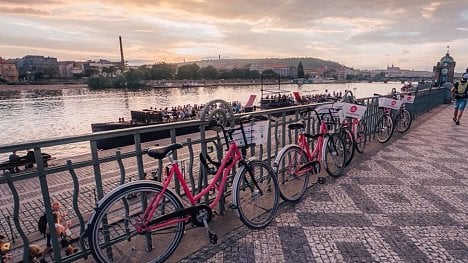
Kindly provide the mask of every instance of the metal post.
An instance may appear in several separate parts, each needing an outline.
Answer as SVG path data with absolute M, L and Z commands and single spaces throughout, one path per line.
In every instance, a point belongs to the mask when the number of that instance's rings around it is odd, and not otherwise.
M 35 160 L 37 168 L 37 173 L 39 177 L 39 180 L 43 197 L 44 205 L 46 211 L 46 215 L 47 221 L 49 226 L 55 226 L 55 221 L 52 212 L 51 200 L 49 194 L 48 185 L 45 172 L 44 171 L 44 163 L 42 155 L 40 148 L 35 147 L 34 152 Z M 60 246 L 57 238 L 51 238 L 54 251 L 54 258 L 56 262 L 61 262 Z M 52 237 L 57 237 L 55 227 L 49 227 L 49 235 Z M 25 247 L 29 246 L 25 242 Z

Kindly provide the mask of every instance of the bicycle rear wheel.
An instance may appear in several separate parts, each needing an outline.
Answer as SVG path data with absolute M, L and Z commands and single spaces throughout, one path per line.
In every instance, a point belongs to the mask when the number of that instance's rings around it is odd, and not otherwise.
M 393 133 L 394 129 L 394 125 L 393 120 L 389 115 L 385 114 L 384 113 L 379 119 L 376 126 L 376 132 L 375 130 L 376 136 L 377 138 L 380 143 L 384 143 L 388 141 L 391 137 Z
M 312 167 L 299 169 L 308 163 L 308 159 L 305 151 L 296 145 L 291 145 L 285 150 L 284 150 L 278 159 L 280 161 L 275 162 L 275 166 L 278 178 L 278 184 L 281 196 L 283 200 L 290 202 L 298 201 L 304 194 L 307 188 Z
M 337 177 L 341 176 L 344 170 L 345 166 L 346 155 L 345 144 L 342 138 L 339 134 L 332 134 L 326 137 L 323 160 L 325 169 L 329 175 L 333 177 Z
M 403 133 L 407 131 L 410 127 L 412 123 L 412 116 L 410 112 L 406 109 L 402 109 L 396 118 L 397 122 L 396 128 L 398 132 Z
M 100 204 L 89 228 L 90 233 L 88 239 L 92 253 L 97 262 L 161 262 L 167 259 L 175 250 L 179 244 L 183 236 L 185 226 L 183 222 L 179 222 L 161 229 L 152 231 L 142 234 L 137 234 L 136 227 L 140 225 L 142 218 L 141 218 L 147 206 L 156 195 L 160 195 L 162 191 L 162 187 L 154 182 L 143 181 L 133 182 L 114 192 Z M 153 219 L 165 214 L 168 214 L 183 209 L 183 206 L 179 199 L 170 191 L 166 190 L 163 194 L 163 199 L 155 211 Z
M 356 138 L 355 136 L 356 149 L 359 153 L 363 153 L 366 145 L 367 139 L 367 126 L 364 120 L 360 120 L 357 125 L 356 130 Z
M 354 155 L 355 148 L 355 144 L 354 137 L 350 130 L 347 128 L 342 128 L 340 134 L 343 140 L 346 152 L 345 153 L 345 166 L 348 166 L 352 160 Z
M 257 229 L 265 227 L 273 220 L 278 208 L 279 190 L 276 175 L 270 165 L 261 161 L 256 160 L 252 161 L 240 171 L 240 175 L 234 183 L 233 196 L 234 203 L 241 221 L 250 228 Z

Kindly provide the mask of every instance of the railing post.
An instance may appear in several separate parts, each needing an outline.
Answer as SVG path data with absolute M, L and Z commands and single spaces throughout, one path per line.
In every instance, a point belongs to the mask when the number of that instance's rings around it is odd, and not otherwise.
M 91 154 L 92 160 L 94 173 L 96 184 L 96 191 L 98 199 L 98 201 L 102 199 L 104 195 L 103 185 L 102 182 L 102 178 L 100 168 L 99 158 L 97 148 L 97 143 L 95 140 L 91 141 L 90 140 Z
M 137 164 L 138 173 L 138 177 L 140 180 L 144 179 L 145 176 L 144 171 L 143 159 L 142 154 L 143 154 L 141 144 L 141 138 L 140 134 L 136 133 L 138 134 L 134 134 L 135 147 Z
M 176 143 L 176 132 L 175 128 L 171 128 L 170 131 L 171 144 L 172 143 Z M 177 177 L 174 177 L 175 189 L 176 193 L 180 195 L 180 183 Z M 175 160 L 178 160 L 177 154 L 177 150 L 176 149 L 173 153 L 173 156 Z
M 49 193 L 49 189 L 47 181 L 46 174 L 44 171 L 44 166 L 42 154 L 40 148 L 34 147 L 34 154 L 37 168 L 37 172 L 41 188 L 44 204 L 48 226 L 52 226 L 56 224 L 53 216 Z M 61 262 L 60 246 L 57 238 L 51 238 L 52 243 L 54 250 L 54 258 L 56 262 Z M 52 237 L 57 237 L 55 227 L 49 227 L 49 235 Z M 25 247 L 26 249 L 29 243 L 25 243 Z

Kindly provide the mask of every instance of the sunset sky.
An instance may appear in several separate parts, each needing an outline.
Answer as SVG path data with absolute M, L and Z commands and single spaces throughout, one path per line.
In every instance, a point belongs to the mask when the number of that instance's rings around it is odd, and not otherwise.
M 464 0 L 441 0 L 437 1 L 401 0 L 252 0 L 170 0 L 166 1 L 150 0 L 103 0 L 99 1 L 81 0 L 0 0 L 0 58 L 16 58 L 28 55 L 40 55 L 56 57 L 60 60 L 110 59 L 117 62 L 120 58 L 118 37 L 122 35 L 125 57 L 131 65 L 150 64 L 157 62 L 179 62 L 213 58 L 257 58 L 314 57 L 338 62 L 347 66 L 362 69 L 383 69 L 393 64 L 404 69 L 425 70 L 431 71 L 433 67 L 447 51 L 447 45 L 457 64 L 456 72 L 464 72 L 468 65 L 468 3 Z

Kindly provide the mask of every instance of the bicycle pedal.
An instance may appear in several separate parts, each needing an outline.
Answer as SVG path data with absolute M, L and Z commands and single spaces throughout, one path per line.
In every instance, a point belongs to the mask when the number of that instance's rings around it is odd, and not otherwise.
M 213 233 L 211 231 L 208 233 L 210 241 L 212 244 L 217 244 L 218 239 L 217 234 Z
M 326 179 L 323 177 L 318 177 L 318 183 L 321 184 L 325 184 L 326 183 Z

